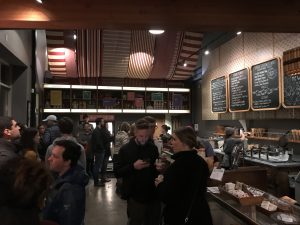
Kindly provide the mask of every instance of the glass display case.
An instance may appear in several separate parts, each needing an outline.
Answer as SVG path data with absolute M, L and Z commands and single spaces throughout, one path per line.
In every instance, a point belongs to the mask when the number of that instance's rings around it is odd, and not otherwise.
M 168 88 L 163 88 L 147 87 L 146 90 L 145 104 L 147 113 L 168 113 Z
M 70 112 L 70 94 L 71 88 L 70 90 L 70 85 L 61 85 L 49 84 L 45 84 L 44 87 L 44 112 Z
M 145 87 L 123 87 L 122 99 L 123 103 L 123 112 L 132 113 L 136 112 L 137 113 L 145 113 Z
M 169 113 L 190 113 L 190 89 L 182 88 L 169 88 Z
M 90 86 L 76 85 L 72 85 L 71 88 L 71 112 L 96 112 L 97 104 L 97 86 Z
M 49 113 L 61 112 L 82 113 L 158 113 L 167 114 L 190 113 L 190 90 L 186 88 L 174 88 L 152 87 L 99 86 L 83 85 L 44 84 L 44 112 Z
M 98 112 L 108 112 L 121 113 L 122 111 L 122 87 L 120 86 L 98 86 Z

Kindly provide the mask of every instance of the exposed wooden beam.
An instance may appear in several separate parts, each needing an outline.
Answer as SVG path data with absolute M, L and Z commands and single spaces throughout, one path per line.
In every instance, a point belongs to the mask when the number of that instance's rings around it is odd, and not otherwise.
M 105 29 L 138 29 L 161 28 L 172 30 L 215 31 L 234 31 L 239 30 L 248 31 L 271 32 L 300 32 L 300 1 L 294 0 L 254 0 L 250 1 L 240 0 L 208 0 L 204 1 L 198 0 L 153 0 L 149 1 L 133 0 L 107 0 L 103 1 L 99 0 L 47 0 L 42 6 L 33 0 L 0 0 L 0 28 L 5 29 L 27 28 L 52 29 L 98 28 Z

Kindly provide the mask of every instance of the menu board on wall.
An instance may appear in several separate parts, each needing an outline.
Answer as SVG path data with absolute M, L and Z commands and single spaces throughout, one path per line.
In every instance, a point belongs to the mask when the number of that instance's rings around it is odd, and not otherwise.
M 284 98 L 283 96 L 284 101 L 283 105 L 287 108 L 299 108 L 300 106 L 300 76 L 299 74 L 297 75 L 285 75 L 284 78 Z
M 229 111 L 231 112 L 244 111 L 248 111 L 250 107 L 249 98 L 249 71 L 246 67 L 245 69 L 229 74 Z
M 279 60 L 280 59 L 276 58 L 253 66 L 252 65 L 251 72 L 251 85 L 252 97 L 251 108 L 254 110 L 267 110 L 278 109 L 280 106 L 280 77 Z
M 211 80 L 211 90 L 212 108 L 212 112 L 226 112 L 227 110 L 227 88 L 225 75 L 216 79 Z

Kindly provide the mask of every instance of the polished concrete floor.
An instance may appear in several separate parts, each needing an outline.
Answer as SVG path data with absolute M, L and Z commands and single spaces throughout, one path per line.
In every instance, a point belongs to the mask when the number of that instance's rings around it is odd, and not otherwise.
M 126 225 L 127 218 L 126 211 L 126 201 L 120 199 L 118 195 L 115 192 L 115 187 L 116 179 L 112 178 L 111 181 L 106 183 L 104 187 L 94 187 L 92 179 L 88 185 L 86 191 L 87 196 L 86 201 L 85 225 Z
M 120 199 L 118 195 L 115 192 L 115 187 L 116 179 L 112 178 L 111 181 L 105 184 L 105 187 L 93 187 L 93 182 L 91 179 L 86 189 L 87 198 L 86 201 L 86 208 L 85 225 L 127 225 L 126 205 L 126 201 Z M 214 225 L 240 225 L 245 224 L 222 207 L 218 204 L 214 202 L 209 202 L 210 208 L 212 214 L 213 220 Z

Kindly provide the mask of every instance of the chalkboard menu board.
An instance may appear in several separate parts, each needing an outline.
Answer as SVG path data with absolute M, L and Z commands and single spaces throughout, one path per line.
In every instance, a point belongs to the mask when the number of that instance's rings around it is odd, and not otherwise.
M 211 80 L 211 88 L 212 106 L 212 111 L 215 112 L 226 112 L 227 110 L 227 91 L 226 87 L 227 87 L 226 83 L 226 79 L 224 75 L 223 77 L 218 78 L 213 80 Z
M 300 75 L 285 75 L 284 78 L 284 107 L 289 108 L 295 108 L 300 107 Z
M 280 76 L 279 63 L 279 59 L 276 58 L 253 66 L 252 65 L 251 72 L 251 76 L 252 98 L 252 102 L 251 106 L 253 110 L 265 110 L 278 109 L 280 106 Z
M 230 112 L 241 111 L 248 111 L 250 107 L 249 98 L 249 71 L 247 68 L 242 70 L 229 74 L 229 110 Z

